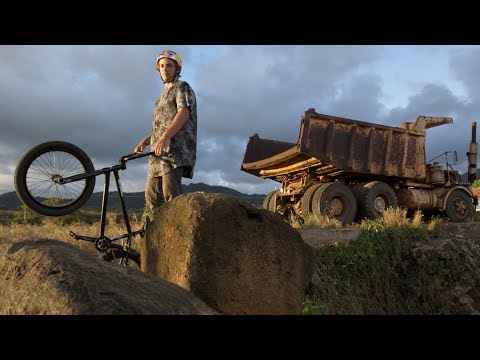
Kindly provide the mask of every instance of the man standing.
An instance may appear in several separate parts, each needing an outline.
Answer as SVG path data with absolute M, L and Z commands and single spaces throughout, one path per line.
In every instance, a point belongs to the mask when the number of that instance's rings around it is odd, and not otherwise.
M 151 133 L 135 147 L 134 152 L 142 152 L 147 145 L 151 145 L 151 151 L 154 151 L 156 156 L 150 156 L 145 192 L 147 206 L 154 212 L 156 208 L 180 194 L 182 189 L 181 184 L 182 177 L 192 178 L 196 159 L 197 119 L 197 107 L 195 93 L 187 82 L 179 80 L 182 67 L 181 57 L 173 51 L 166 50 L 157 55 L 156 68 L 165 86 L 165 91 L 158 97 L 154 108 Z

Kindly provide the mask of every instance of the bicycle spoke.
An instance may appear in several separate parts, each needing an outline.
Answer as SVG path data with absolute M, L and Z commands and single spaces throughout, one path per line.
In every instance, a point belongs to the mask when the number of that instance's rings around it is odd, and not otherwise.
M 75 175 L 86 173 L 84 167 L 75 157 L 68 153 L 60 151 L 51 151 L 41 155 L 33 161 L 28 171 L 26 178 L 27 186 L 35 200 L 39 202 L 50 200 L 47 206 L 54 207 L 59 207 L 66 206 L 77 198 L 84 190 L 86 186 L 86 180 L 62 184 L 54 181 L 54 177 L 60 177 L 64 178 Z

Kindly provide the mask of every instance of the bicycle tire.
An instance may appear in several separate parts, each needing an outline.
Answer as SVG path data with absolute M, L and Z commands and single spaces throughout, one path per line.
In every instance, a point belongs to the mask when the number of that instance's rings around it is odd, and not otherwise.
M 107 261 L 112 262 L 121 263 L 122 259 L 126 258 L 127 254 L 127 250 L 126 252 L 123 248 L 110 248 L 100 255 L 100 258 Z M 140 269 L 140 254 L 136 251 L 132 249 L 130 249 L 128 253 L 128 260 L 130 260 L 134 262 Z
M 36 212 L 48 216 L 60 216 L 69 214 L 77 210 L 85 204 L 92 194 L 95 186 L 95 175 L 85 179 L 61 185 L 53 181 L 53 177 L 58 175 L 64 177 L 95 172 L 94 167 L 88 155 L 78 147 L 70 143 L 61 141 L 51 141 L 37 145 L 26 152 L 20 159 L 16 167 L 14 176 L 15 190 L 18 197 L 24 204 Z

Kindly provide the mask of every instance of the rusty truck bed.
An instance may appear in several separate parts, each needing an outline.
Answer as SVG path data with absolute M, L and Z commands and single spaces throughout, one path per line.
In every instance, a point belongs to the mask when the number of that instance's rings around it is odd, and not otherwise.
M 444 118 L 419 116 L 415 123 L 403 122 L 400 128 L 316 113 L 312 108 L 302 115 L 299 139 L 296 144 L 265 139 L 261 139 L 257 134 L 252 135 L 249 140 L 241 167 L 242 170 L 259 177 L 272 179 L 280 182 L 283 177 L 304 171 L 314 172 L 316 176 L 366 176 L 372 175 L 414 180 L 420 182 L 424 181 L 426 176 L 425 155 L 425 129 L 431 127 L 454 122 L 451 118 Z

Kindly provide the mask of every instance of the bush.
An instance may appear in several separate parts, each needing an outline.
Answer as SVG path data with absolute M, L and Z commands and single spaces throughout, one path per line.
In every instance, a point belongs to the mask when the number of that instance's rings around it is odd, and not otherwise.
M 419 223 L 418 216 L 410 222 L 403 211 L 391 212 L 379 220 L 363 220 L 360 225 L 362 232 L 360 240 L 355 243 L 337 243 L 317 257 L 316 268 L 304 304 L 303 314 L 317 313 L 332 314 L 447 314 L 453 311 L 450 303 L 452 291 L 462 278 L 464 272 L 459 257 L 447 262 L 429 256 L 417 259 L 411 250 L 419 243 L 428 240 L 428 234 L 437 234 L 441 227 L 437 219 L 428 225 Z

